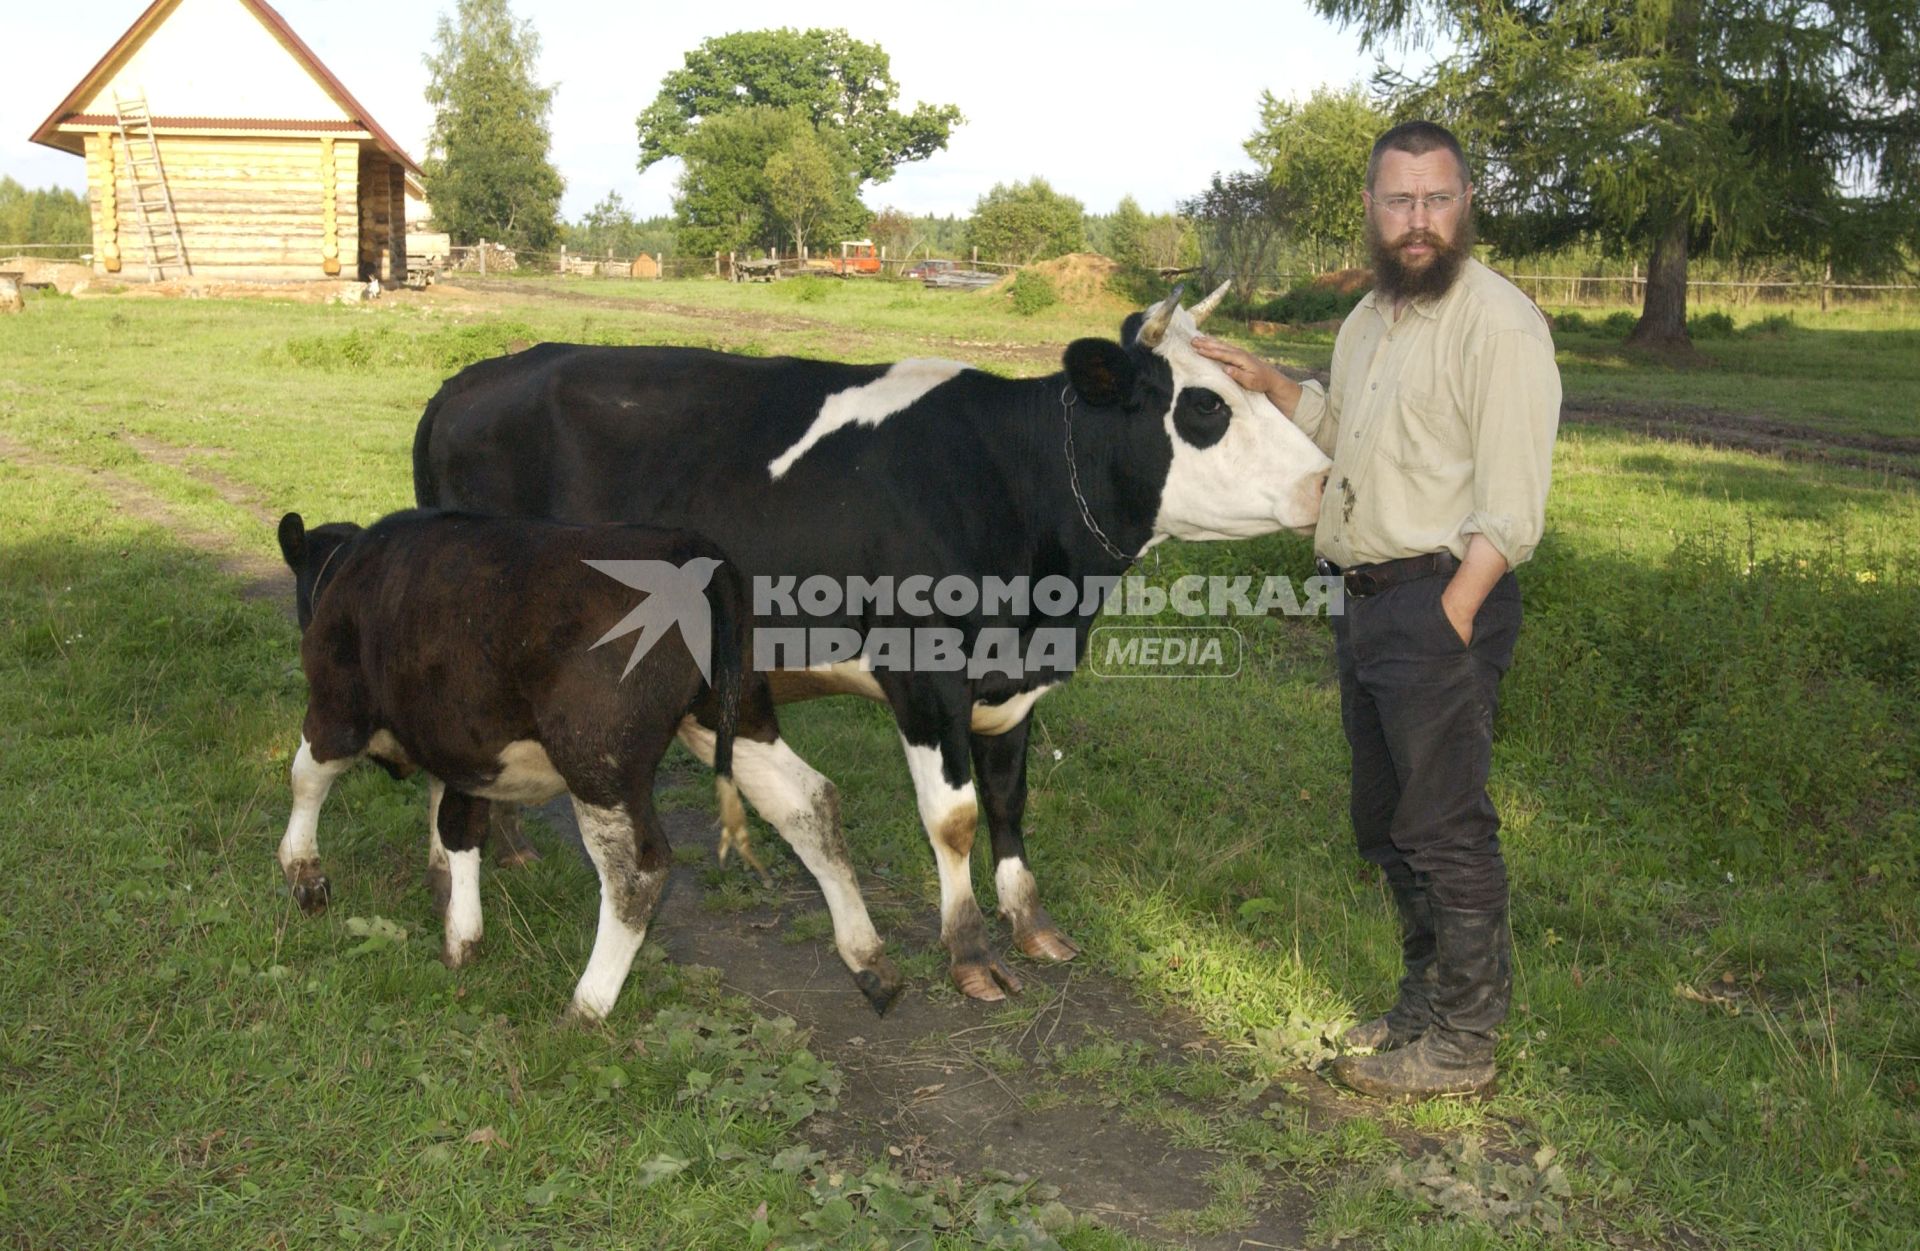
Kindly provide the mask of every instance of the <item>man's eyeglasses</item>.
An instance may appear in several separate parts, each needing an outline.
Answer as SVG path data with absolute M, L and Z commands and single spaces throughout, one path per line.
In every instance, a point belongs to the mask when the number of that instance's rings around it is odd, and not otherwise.
M 1416 205 L 1423 205 L 1432 216 L 1442 216 L 1451 211 L 1465 199 L 1464 195 L 1452 193 L 1438 193 L 1421 197 L 1398 195 L 1375 198 L 1374 202 L 1392 216 L 1403 217 L 1410 215 Z

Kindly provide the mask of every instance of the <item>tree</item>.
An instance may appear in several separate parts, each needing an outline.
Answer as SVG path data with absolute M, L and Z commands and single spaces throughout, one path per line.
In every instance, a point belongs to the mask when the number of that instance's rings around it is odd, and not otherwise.
M 85 198 L 71 191 L 57 187 L 29 190 L 11 177 L 0 177 L 0 242 L 35 244 L 72 244 L 81 249 L 91 242 L 91 221 Z
M 809 127 L 797 131 L 788 142 L 770 156 L 764 168 L 769 203 L 776 219 L 786 226 L 799 253 L 805 255 L 809 230 L 834 208 L 838 193 L 844 190 L 845 173 L 837 169 L 813 130 Z
M 1420 79 L 1382 74 L 1400 115 L 1421 113 L 1450 124 L 1483 165 L 1476 171 L 1488 238 L 1512 251 L 1551 247 L 1585 236 L 1650 253 L 1645 304 L 1630 341 L 1652 346 L 1685 346 L 1687 256 L 1705 246 L 1729 253 L 1767 250 L 1855 266 L 1887 265 L 1920 238 L 1920 216 L 1910 209 L 1920 185 L 1920 63 L 1912 33 L 1920 23 L 1920 0 L 1652 0 L 1625 6 L 1585 0 L 1480 3 L 1469 0 L 1313 0 L 1323 14 L 1362 28 L 1364 42 L 1446 38 L 1458 49 Z
M 1146 238 L 1148 218 L 1134 198 L 1130 195 L 1122 198 L 1106 224 L 1103 253 L 1122 267 L 1128 269 L 1141 269 L 1147 267 Z
M 819 131 L 840 133 L 851 155 L 851 168 L 861 182 L 884 182 L 899 164 L 922 159 L 944 148 L 952 128 L 963 120 L 957 106 L 918 105 L 910 115 L 893 109 L 899 88 L 890 75 L 890 59 L 880 47 L 851 38 L 844 29 L 798 31 L 785 28 L 711 37 L 685 56 L 683 67 L 667 75 L 655 100 L 637 117 L 641 171 L 669 156 L 686 157 L 698 132 L 713 119 L 753 107 L 798 112 Z
M 997 184 L 977 201 L 968 233 L 970 243 L 989 259 L 1025 265 L 1080 250 L 1084 247 L 1083 206 L 1079 200 L 1057 193 L 1043 178 L 1037 177 L 1026 183 Z
M 671 252 L 673 243 L 673 223 L 670 217 L 636 219 L 618 191 L 612 191 L 596 204 L 578 223 L 562 225 L 563 242 L 570 250 L 590 256 L 611 256 L 624 259 L 646 254 Z
M 1375 139 L 1391 125 L 1390 118 L 1358 86 L 1340 91 L 1319 88 L 1302 104 L 1277 99 L 1269 92 L 1262 92 L 1259 124 L 1245 146 L 1249 155 L 1263 168 L 1281 203 L 1286 233 L 1309 250 L 1316 269 L 1333 268 L 1326 260 L 1352 265 L 1364 245 L 1364 217 L 1361 201 L 1369 152 Z
M 1225 175 L 1215 174 L 1208 189 L 1180 205 L 1181 212 L 1192 221 L 1198 237 L 1201 266 L 1209 286 L 1231 279 L 1234 303 L 1244 305 L 1272 274 L 1272 259 L 1282 234 L 1284 204 L 1279 190 L 1261 173 L 1237 172 Z
M 558 206 L 564 183 L 551 161 L 549 115 L 554 89 L 535 84 L 533 74 L 541 43 L 530 22 L 516 21 L 506 0 L 458 0 L 454 17 L 440 17 L 435 34 L 436 51 L 424 58 L 432 75 L 426 97 L 436 110 L 423 181 L 438 226 L 461 240 L 492 239 L 535 250 L 550 247 L 558 237 Z
M 831 173 L 832 197 L 808 223 L 809 232 L 834 231 L 850 236 L 866 223 L 867 212 L 858 200 L 850 156 L 835 135 L 815 129 L 802 113 L 762 106 L 720 114 L 701 125 L 691 137 L 683 156 L 685 166 L 674 201 L 681 252 L 695 254 L 781 247 L 784 219 L 768 174 L 778 154 L 811 144 L 822 155 Z

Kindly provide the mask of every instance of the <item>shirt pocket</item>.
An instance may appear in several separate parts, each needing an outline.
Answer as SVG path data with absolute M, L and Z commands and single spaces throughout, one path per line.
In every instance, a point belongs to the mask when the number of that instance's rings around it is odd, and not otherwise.
M 1402 386 L 1395 397 L 1391 418 L 1381 436 L 1381 451 L 1403 470 L 1412 473 L 1431 473 L 1457 469 L 1472 464 L 1471 438 L 1454 402 L 1444 389 L 1434 390 Z

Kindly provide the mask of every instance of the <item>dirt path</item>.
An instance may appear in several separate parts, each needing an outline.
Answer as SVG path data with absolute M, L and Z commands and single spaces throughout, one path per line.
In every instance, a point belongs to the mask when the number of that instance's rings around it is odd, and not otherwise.
M 63 469 L 86 477 L 126 516 L 165 528 L 180 542 L 211 557 L 222 571 L 240 580 L 243 599 L 273 601 L 290 620 L 294 617 L 293 579 L 283 564 L 250 551 L 237 549 L 229 536 L 206 529 L 183 515 L 174 505 L 138 481 L 115 471 L 77 467 L 0 434 L 0 459 L 25 466 Z M 130 435 L 125 441 L 146 459 L 172 467 L 187 476 L 213 487 L 222 498 L 271 526 L 278 520 L 237 484 L 190 461 L 191 452 Z
M 1910 479 L 1920 479 L 1920 438 L 1838 432 L 1757 416 L 1707 408 L 1664 406 L 1612 401 L 1572 405 L 1563 411 L 1564 423 L 1610 426 L 1665 440 L 1762 453 L 1796 461 L 1832 464 Z
M 596 295 L 588 291 L 557 290 L 501 280 L 483 280 L 468 274 L 448 283 L 459 290 L 581 307 L 589 307 L 642 315 L 657 312 L 720 325 L 745 333 L 782 333 L 815 335 L 805 353 L 826 358 L 839 358 L 875 341 L 875 337 L 848 325 L 819 319 L 654 301 L 641 302 Z M 1065 344 L 1035 344 L 973 340 L 943 336 L 925 336 L 927 354 L 945 356 L 975 364 L 989 362 L 1038 367 L 1039 373 L 1058 368 Z
M 677 961 L 716 967 L 728 988 L 812 1030 L 811 1048 L 844 1072 L 847 1081 L 837 1109 L 809 1120 L 801 1133 L 834 1156 L 885 1156 L 902 1172 L 920 1177 L 977 1176 L 988 1169 L 1046 1179 L 1069 1207 L 1153 1242 L 1218 1251 L 1305 1245 L 1313 1199 L 1305 1182 L 1266 1187 L 1233 1228 L 1196 1232 L 1194 1215 L 1214 1199 L 1206 1175 L 1231 1158 L 1222 1152 L 1181 1145 L 1140 1113 L 1177 1106 L 1205 1119 L 1258 1118 L 1272 1104 L 1318 1128 L 1335 1124 L 1360 1106 L 1307 1073 L 1296 1074 L 1294 1095 L 1275 1087 L 1249 1103 L 1192 1098 L 1164 1088 L 1136 1102 L 1115 1098 L 1112 1081 L 1063 1074 L 1062 1059 L 1092 1047 L 1116 1058 L 1113 1080 L 1146 1066 L 1179 1067 L 1218 1059 L 1221 1045 L 1190 1018 L 1143 1001 L 1127 984 L 1086 963 L 1016 966 L 1026 986 L 1005 1008 L 971 1002 L 945 989 L 944 972 L 913 981 L 886 1018 L 871 1013 L 825 937 L 813 937 L 812 926 L 825 905 L 809 877 L 759 829 L 760 852 L 778 875 L 769 899 L 738 910 L 716 911 L 706 885 L 718 828 L 707 813 L 682 810 L 664 814 L 668 835 L 675 848 L 699 847 L 706 854 L 697 866 L 678 862 L 651 933 Z M 933 953 L 944 971 L 934 909 L 863 876 L 863 887 L 886 938 L 906 953 Z M 560 839 L 571 833 L 564 808 L 541 813 Z M 802 917 L 807 937 L 797 942 L 789 929 Z

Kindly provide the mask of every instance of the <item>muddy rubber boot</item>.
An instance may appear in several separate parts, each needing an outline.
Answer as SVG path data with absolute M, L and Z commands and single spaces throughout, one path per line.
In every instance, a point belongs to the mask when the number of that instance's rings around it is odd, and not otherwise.
M 1397 880 L 1389 873 L 1389 885 L 1400 921 L 1404 971 L 1396 1003 L 1383 1015 L 1357 1025 L 1344 1032 L 1338 1040 L 1342 1050 L 1392 1050 L 1406 1045 L 1424 1034 L 1432 1018 L 1431 1003 L 1435 942 L 1431 910 L 1425 886 L 1415 880 L 1409 870 L 1405 881 Z
M 1506 907 L 1485 911 L 1458 910 L 1435 905 L 1431 907 L 1437 947 L 1431 998 L 1433 1020 L 1426 1032 L 1405 1047 L 1369 1056 L 1345 1056 L 1334 1061 L 1333 1074 L 1340 1082 L 1362 1093 L 1391 1100 L 1417 1100 L 1446 1095 L 1478 1094 L 1491 1086 L 1495 1076 L 1494 1053 L 1498 1026 L 1505 1020 L 1511 999 L 1511 950 Z

